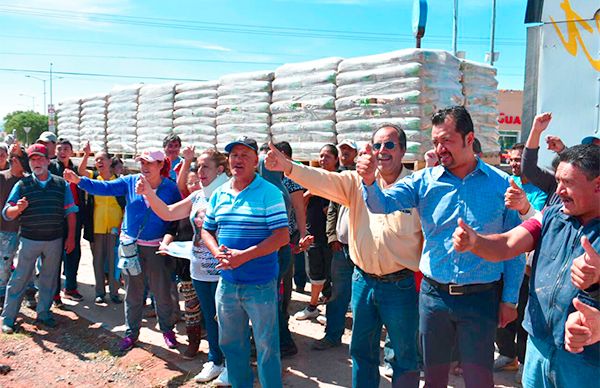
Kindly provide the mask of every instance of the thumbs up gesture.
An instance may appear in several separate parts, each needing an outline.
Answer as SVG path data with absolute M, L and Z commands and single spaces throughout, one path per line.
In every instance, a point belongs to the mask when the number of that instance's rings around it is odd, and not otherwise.
M 477 233 L 468 225 L 464 222 L 462 218 L 459 218 L 457 223 L 458 225 L 453 234 L 453 246 L 456 252 L 463 252 L 472 250 L 475 246 L 476 241 L 477 237 Z
M 152 191 L 151 185 L 150 184 L 143 175 L 140 175 L 136 183 L 136 187 L 135 188 L 136 194 L 141 195 L 146 195 Z
M 505 204 L 506 208 L 519 211 L 520 214 L 526 214 L 530 207 L 531 206 L 523 189 L 518 186 L 514 180 L 510 177 L 510 185 L 507 189 L 505 193 Z
M 574 353 L 579 353 L 583 351 L 584 346 L 592 345 L 600 340 L 600 311 L 582 302 L 578 299 L 573 299 L 573 305 L 577 310 L 569 315 L 565 324 L 565 347 L 567 351 Z
M 366 185 L 371 185 L 375 180 L 375 174 L 377 166 L 377 161 L 376 157 L 373 152 L 372 144 L 368 143 L 359 154 L 356 166 L 356 170 L 358 174 L 362 177 L 363 181 Z
M 275 146 L 270 140 L 268 144 L 270 150 L 269 150 L 265 159 L 265 166 L 268 170 L 275 171 L 281 171 L 287 174 L 291 173 L 292 167 L 292 162 L 279 150 Z
M 573 261 L 571 268 L 571 280 L 574 285 L 581 290 L 585 290 L 600 281 L 600 256 L 596 250 L 592 246 L 587 237 L 583 236 L 581 239 L 581 244 L 584 249 L 584 253 Z

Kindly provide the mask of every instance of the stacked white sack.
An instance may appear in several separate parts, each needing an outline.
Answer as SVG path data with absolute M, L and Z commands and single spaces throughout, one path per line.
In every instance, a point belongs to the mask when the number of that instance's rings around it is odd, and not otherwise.
M 339 63 L 337 81 L 336 117 L 337 140 L 351 139 L 360 143 L 369 141 L 374 130 L 384 123 L 398 124 L 407 134 L 407 160 L 423 160 L 423 155 L 431 146 L 430 134 L 432 113 L 443 107 L 462 104 L 462 88 L 460 82 L 461 75 L 459 65 L 459 60 L 448 52 L 439 50 L 406 49 L 387 53 L 348 59 Z
M 183 143 L 195 146 L 198 153 L 207 148 L 214 148 L 216 143 L 216 119 L 217 93 L 218 81 L 213 81 L 189 82 L 176 85 L 175 89 L 174 116 L 174 132 L 179 135 Z
M 135 154 L 137 137 L 136 132 L 137 121 L 138 95 L 141 84 L 124 86 L 112 88 L 108 98 L 107 119 L 107 147 L 109 152 L 116 153 Z
M 89 141 L 92 151 L 95 152 L 106 150 L 106 137 L 107 115 L 107 95 L 96 95 L 81 99 L 80 128 L 80 144 L 82 149 L 84 144 Z
M 136 152 L 139 153 L 149 148 L 162 148 L 164 138 L 173 131 L 173 109 L 175 90 L 175 84 L 171 83 L 148 85 L 142 86 L 139 90 L 137 112 L 137 137 Z
M 226 144 L 239 137 L 244 135 L 256 140 L 259 145 L 270 140 L 270 134 L 269 129 L 271 120 L 269 110 L 269 106 L 271 99 L 271 91 L 273 76 L 273 71 L 257 71 L 251 72 L 234 74 L 225 76 L 219 79 L 216 122 L 217 148 L 222 151 Z
M 291 144 L 295 159 L 317 159 L 320 148 L 326 143 L 335 143 L 336 138 L 335 127 L 335 105 L 337 68 L 342 58 L 332 57 L 313 61 L 283 65 L 275 70 L 275 78 L 273 82 L 273 93 L 270 108 L 272 116 L 271 134 L 274 142 L 287 141 Z
M 57 136 L 63 138 L 68 139 L 71 143 L 74 150 L 80 150 L 80 124 L 81 102 L 79 99 L 73 99 L 67 101 L 59 102 L 57 109 Z
M 465 105 L 471 116 L 474 124 L 476 137 L 481 142 L 483 154 L 496 154 L 500 151 L 498 127 L 498 115 L 497 104 L 498 92 L 497 88 L 498 84 L 496 77 L 497 72 L 495 68 L 485 64 L 481 64 L 466 60 L 462 60 L 461 65 L 463 92 L 465 100 Z

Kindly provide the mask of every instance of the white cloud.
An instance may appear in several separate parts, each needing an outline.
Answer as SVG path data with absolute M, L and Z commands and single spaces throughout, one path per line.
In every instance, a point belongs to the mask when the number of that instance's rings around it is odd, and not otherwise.
M 214 51 L 229 52 L 233 51 L 232 49 L 216 44 L 206 42 L 202 41 L 187 39 L 172 39 L 165 42 L 168 44 L 178 45 L 178 46 L 195 48 Z

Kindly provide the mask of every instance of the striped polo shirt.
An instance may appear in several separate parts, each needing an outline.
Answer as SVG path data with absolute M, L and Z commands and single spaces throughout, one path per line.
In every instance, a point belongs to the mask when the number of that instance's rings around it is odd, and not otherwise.
M 216 231 L 219 245 L 224 245 L 229 248 L 242 250 L 258 244 L 270 236 L 274 230 L 288 227 L 288 219 L 285 205 L 281 191 L 258 175 L 242 192 L 236 193 L 231 189 L 231 180 L 218 188 L 211 196 L 204 221 L 203 228 L 209 231 Z M 239 284 L 264 284 L 278 277 L 278 261 L 277 250 L 267 255 L 255 258 L 234 269 L 221 271 L 221 277 L 229 282 Z

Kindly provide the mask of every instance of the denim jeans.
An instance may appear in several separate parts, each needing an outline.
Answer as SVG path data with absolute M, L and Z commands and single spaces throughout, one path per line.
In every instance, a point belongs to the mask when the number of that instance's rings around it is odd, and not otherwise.
M 294 263 L 294 273 L 293 277 L 294 283 L 297 289 L 303 290 L 308 280 L 305 267 L 305 252 L 296 253 L 293 257 Z
M 488 290 L 464 295 L 450 295 L 446 292 L 439 290 L 424 280 L 421 285 L 419 305 L 420 319 L 420 330 L 422 337 L 426 387 L 446 387 L 448 382 L 448 374 L 452 357 L 452 348 L 458 343 L 458 351 L 466 387 L 474 387 L 481 388 L 494 386 L 493 379 L 494 341 L 498 320 L 499 296 L 499 287 L 494 287 Z
M 77 290 L 77 275 L 81 257 L 81 236 L 82 226 L 79 212 L 76 215 L 75 245 L 73 251 L 67 254 L 64 250 L 62 254 L 63 266 L 63 270 L 65 278 L 64 288 L 69 291 Z M 60 295 L 61 286 L 60 271 L 58 272 L 56 283 L 56 288 L 55 295 Z M 62 243 L 66 242 L 68 227 L 65 230 L 65 235 Z
M 353 387 L 358 388 L 378 386 L 380 378 L 379 371 L 380 349 L 380 341 L 382 326 L 386 326 L 394 352 L 394 357 L 391 362 L 394 373 L 392 382 L 395 387 L 418 387 L 417 356 L 417 337 L 418 321 L 417 296 L 414 277 L 410 276 L 397 282 L 384 282 L 367 276 L 356 267 L 352 277 L 353 282 L 351 303 L 354 318 L 350 352 L 353 363 L 352 375 Z
M 19 236 L 17 232 L 0 232 L 0 300 L 4 300 L 7 284 L 11 274 L 11 269 L 13 262 L 19 243 Z
M 192 282 L 200 303 L 200 307 L 204 318 L 204 322 L 207 333 L 207 338 L 209 345 L 208 361 L 212 361 L 216 365 L 223 365 L 223 354 L 219 345 L 219 328 L 216 316 L 216 307 L 215 296 L 218 283 L 216 282 L 211 282 L 201 281 L 193 279 Z
M 527 342 L 527 347 L 525 359 L 525 364 L 522 379 L 522 384 L 524 388 L 595 388 L 599 386 L 600 382 L 600 368 L 582 359 L 581 355 L 571 353 L 562 348 L 558 348 L 553 344 L 529 336 Z
M 345 327 L 345 317 L 352 294 L 352 276 L 354 269 L 354 265 L 350 258 L 348 245 L 344 244 L 341 252 L 333 252 L 331 268 L 332 290 L 332 295 L 326 306 L 326 313 L 327 323 L 325 331 L 325 337 L 329 340 L 335 343 L 340 343 Z
M 278 289 L 278 313 L 279 315 L 278 320 L 280 340 L 280 344 L 283 346 L 292 346 L 294 344 L 288 324 L 289 317 L 288 308 L 291 297 L 291 289 L 286 291 L 285 275 L 288 273 L 291 266 L 291 262 L 292 256 L 290 244 L 287 244 L 279 249 L 278 254 L 279 268 L 279 272 L 277 285 Z
M 40 255 L 43 255 L 39 278 L 39 301 L 37 305 L 37 318 L 41 320 L 46 320 L 52 317 L 50 310 L 56 284 L 56 278 L 59 272 L 62 248 L 62 239 L 58 239 L 49 241 L 37 241 L 21 237 L 20 239 L 18 255 L 18 263 L 9 280 L 7 285 L 5 302 L 2 314 L 5 324 L 13 326 L 27 288 L 33 276 L 37 260 Z
M 234 284 L 222 279 L 218 283 L 216 295 L 217 315 L 219 326 L 219 343 L 227 361 L 228 378 L 233 387 L 240 388 L 253 388 L 253 374 L 250 365 L 250 330 L 249 321 L 252 322 L 252 331 L 256 345 L 259 380 L 262 387 L 269 388 L 282 386 L 278 323 L 278 305 L 277 278 L 265 284 L 254 285 L 250 284 Z

